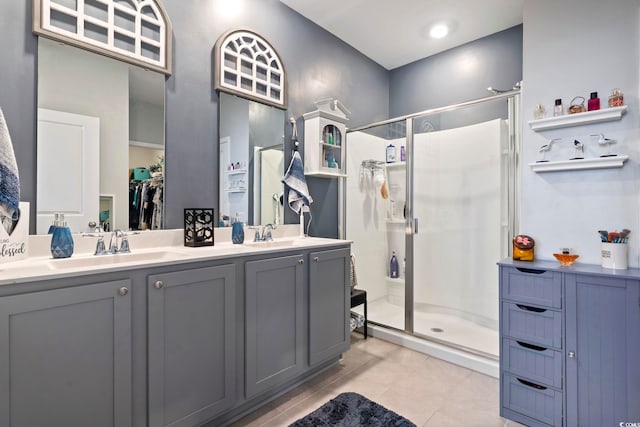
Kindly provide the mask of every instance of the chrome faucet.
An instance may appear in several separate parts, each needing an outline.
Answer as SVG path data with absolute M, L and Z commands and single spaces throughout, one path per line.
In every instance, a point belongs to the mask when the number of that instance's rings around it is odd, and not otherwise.
M 93 233 L 83 233 L 83 237 L 98 237 L 95 250 L 94 255 L 103 255 L 123 253 L 131 253 L 128 237 L 129 234 L 139 234 L 138 230 L 128 234 L 119 229 L 114 230 L 111 235 L 108 251 L 105 246 L 104 234 L 102 234 L 102 230 L 96 227 Z M 120 243 L 118 245 L 118 239 L 120 239 Z
M 254 242 L 261 242 L 272 241 L 273 239 L 271 230 L 276 229 L 276 226 L 272 224 L 268 224 L 264 226 L 250 227 L 248 228 L 256 230 L 254 236 Z
M 115 229 L 111 234 L 111 236 L 109 248 L 109 252 L 114 254 L 117 253 L 129 253 L 130 249 L 128 241 L 127 236 L 123 231 L 119 229 Z M 118 247 L 118 238 L 120 238 L 120 244 Z

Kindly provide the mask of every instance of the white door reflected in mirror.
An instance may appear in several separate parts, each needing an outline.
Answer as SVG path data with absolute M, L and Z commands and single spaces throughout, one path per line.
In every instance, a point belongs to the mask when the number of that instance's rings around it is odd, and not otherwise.
M 62 212 L 71 230 L 75 232 L 86 231 L 88 222 L 98 220 L 100 192 L 100 118 L 39 108 L 38 112 L 37 143 L 37 217 L 36 228 L 38 234 L 46 234 L 53 221 L 54 212 Z

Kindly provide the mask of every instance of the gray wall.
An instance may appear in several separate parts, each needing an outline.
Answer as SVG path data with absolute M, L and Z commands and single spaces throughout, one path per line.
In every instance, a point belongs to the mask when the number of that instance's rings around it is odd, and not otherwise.
M 217 147 L 217 118 L 218 98 L 212 87 L 212 48 L 219 36 L 227 30 L 242 27 L 252 29 L 265 38 L 276 48 L 284 64 L 288 76 L 289 106 L 286 117 L 295 116 L 298 120 L 299 137 L 303 138 L 302 114 L 315 109 L 314 101 L 329 97 L 337 97 L 353 112 L 350 125 L 363 124 L 388 117 L 388 74 L 386 70 L 276 0 L 248 0 L 240 17 L 226 18 L 217 1 L 187 2 L 181 0 L 163 0 L 173 25 L 174 59 L 174 75 L 167 80 L 166 215 L 168 227 L 182 227 L 182 208 L 186 206 L 218 206 Z M 337 207 L 338 197 L 336 180 L 309 179 L 308 183 L 315 202 L 312 206 L 313 221 L 312 234 L 318 236 L 337 237 Z M 285 126 L 286 133 L 285 164 L 290 162 L 290 126 Z M 297 218 L 289 209 L 285 209 L 285 221 L 297 223 Z
M 523 53 L 522 46 L 523 26 L 519 25 L 483 38 L 395 69 L 390 72 L 390 116 L 395 117 L 478 98 L 486 97 L 491 94 L 485 89 L 490 86 L 501 89 L 511 89 L 516 82 L 522 80 L 522 69 Z
M 166 179 L 165 192 L 166 226 L 179 229 L 183 224 L 183 207 L 218 207 L 218 95 L 213 91 L 212 76 L 213 46 L 218 37 L 229 29 L 250 28 L 265 37 L 278 51 L 288 74 L 289 108 L 286 115 L 297 117 L 302 140 L 302 114 L 314 110 L 314 101 L 329 97 L 339 98 L 353 113 L 351 124 L 359 125 L 388 117 L 388 75 L 386 70 L 276 0 L 245 0 L 242 14 L 233 18 L 226 17 L 218 1 L 206 1 L 163 0 L 173 26 L 174 74 L 166 80 Z M 32 1 L 1 0 L 0 29 L 0 50 L 3 56 L 0 66 L 0 100 L 12 137 L 21 179 L 21 199 L 31 202 L 32 232 L 35 227 L 36 155 L 36 64 L 37 38 L 31 34 Z M 314 214 L 314 235 L 337 236 L 337 185 L 329 180 L 314 180 L 308 184 L 316 202 L 312 207 Z M 288 211 L 286 219 L 297 223 L 297 217 Z M 290 149 L 286 148 L 286 164 L 290 159 Z

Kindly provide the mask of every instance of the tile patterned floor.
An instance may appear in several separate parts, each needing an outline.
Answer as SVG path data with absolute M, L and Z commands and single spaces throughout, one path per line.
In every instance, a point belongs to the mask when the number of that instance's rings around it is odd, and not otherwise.
M 498 380 L 456 365 L 374 338 L 363 339 L 361 335 L 353 333 L 351 349 L 344 356 L 342 361 L 308 382 L 294 389 L 262 408 L 236 422 L 231 426 L 272 427 L 286 426 L 316 409 L 340 393 L 348 391 L 359 393 L 409 419 L 418 426 L 439 427 L 459 426 L 482 427 L 511 427 L 520 425 L 499 417 L 499 389 Z

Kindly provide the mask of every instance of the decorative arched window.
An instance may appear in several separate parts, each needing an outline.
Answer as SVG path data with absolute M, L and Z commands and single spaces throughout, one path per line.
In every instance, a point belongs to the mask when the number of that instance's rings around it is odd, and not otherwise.
M 166 74 L 171 74 L 171 25 L 165 10 L 159 0 L 33 0 L 34 15 L 33 24 L 33 32 L 42 36 Z
M 274 106 L 281 109 L 287 109 L 286 78 L 284 67 L 275 49 L 264 39 L 254 32 L 247 30 L 235 30 L 225 34 L 219 38 L 215 45 L 214 82 L 215 89 Z

